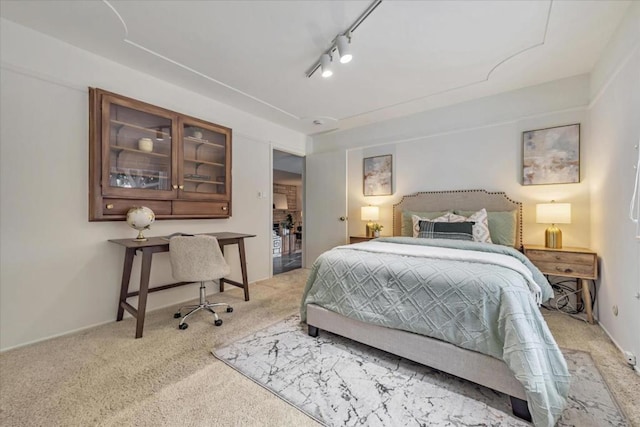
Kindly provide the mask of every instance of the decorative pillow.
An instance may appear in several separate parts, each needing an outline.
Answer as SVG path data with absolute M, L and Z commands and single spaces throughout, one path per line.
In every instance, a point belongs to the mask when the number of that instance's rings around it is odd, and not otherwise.
M 445 214 L 436 218 L 423 218 L 417 215 L 411 215 L 413 227 L 413 237 L 418 237 L 419 231 L 420 231 L 419 226 L 419 221 L 445 222 L 449 222 L 449 215 L 453 214 L 447 211 Z
M 488 225 L 492 242 L 496 244 L 500 244 L 506 246 L 515 247 L 516 243 L 516 220 L 517 210 L 512 210 L 510 211 L 488 211 Z M 455 211 L 456 214 L 467 216 L 473 214 L 473 211 Z
M 453 222 L 455 223 L 468 221 L 474 223 L 473 228 L 473 240 L 477 242 L 492 243 L 491 237 L 488 224 L 488 217 L 486 209 L 482 207 L 482 209 L 474 213 L 467 217 L 461 215 L 453 214 L 449 214 L 449 222 Z
M 441 216 L 447 213 L 447 211 L 432 211 L 434 212 L 426 211 L 412 211 L 406 210 L 402 212 L 401 236 L 411 236 L 416 237 L 414 234 L 414 227 L 412 219 L 412 215 L 416 215 L 421 218 L 428 220 L 432 220 Z
M 436 238 L 441 239 L 464 240 L 473 241 L 473 222 L 458 222 L 454 223 L 446 222 L 437 222 L 426 220 L 421 220 L 419 223 L 419 233 L 417 237 L 422 238 Z

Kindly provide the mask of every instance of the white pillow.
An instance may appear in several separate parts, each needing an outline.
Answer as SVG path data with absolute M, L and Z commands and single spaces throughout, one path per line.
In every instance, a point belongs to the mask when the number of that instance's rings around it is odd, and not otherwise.
M 474 222 L 473 229 L 473 240 L 477 242 L 492 243 L 488 223 L 488 217 L 486 209 L 484 207 L 467 218 L 461 215 L 449 214 L 449 222 L 463 222 L 467 221 Z
M 412 215 L 413 233 L 413 238 L 418 237 L 419 231 L 419 221 L 446 222 L 453 222 L 449 221 L 449 217 L 452 213 L 449 212 L 441 216 L 433 219 L 419 217 L 418 215 Z

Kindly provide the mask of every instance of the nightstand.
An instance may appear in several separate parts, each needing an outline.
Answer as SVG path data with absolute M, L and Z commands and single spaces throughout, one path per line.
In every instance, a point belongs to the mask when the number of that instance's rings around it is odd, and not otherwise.
M 351 244 L 369 241 L 373 239 L 374 239 L 374 237 L 360 236 L 350 236 L 350 239 L 349 244 Z
M 597 254 L 591 250 L 584 248 L 566 247 L 558 249 L 548 248 L 544 246 L 534 245 L 524 245 L 524 253 L 531 261 L 543 274 L 555 276 L 568 277 L 577 279 L 577 287 L 582 290 L 582 298 L 584 305 L 588 323 L 594 323 L 592 310 L 591 299 L 588 280 L 596 280 L 598 275 L 597 266 Z

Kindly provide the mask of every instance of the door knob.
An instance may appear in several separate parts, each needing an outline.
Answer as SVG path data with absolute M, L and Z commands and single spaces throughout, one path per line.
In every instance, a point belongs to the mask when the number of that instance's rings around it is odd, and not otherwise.
M 346 219 L 346 217 L 344 216 L 342 216 L 340 217 L 339 218 L 340 221 L 345 221 Z

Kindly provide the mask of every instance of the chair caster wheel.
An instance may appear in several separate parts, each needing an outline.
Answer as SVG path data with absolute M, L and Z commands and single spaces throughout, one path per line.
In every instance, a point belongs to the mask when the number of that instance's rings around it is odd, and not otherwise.
M 179 329 L 183 330 L 188 328 L 188 324 L 186 323 L 182 323 L 180 324 L 179 325 Z
M 221 319 L 217 319 L 219 320 L 215 320 L 214 324 L 216 325 L 214 326 L 221 326 L 223 322 Z
M 233 312 L 233 308 L 231 307 L 227 307 L 226 311 L 229 313 Z
M 174 318 L 179 318 L 181 317 L 181 313 L 180 312 L 176 312 L 175 314 L 174 312 Z

